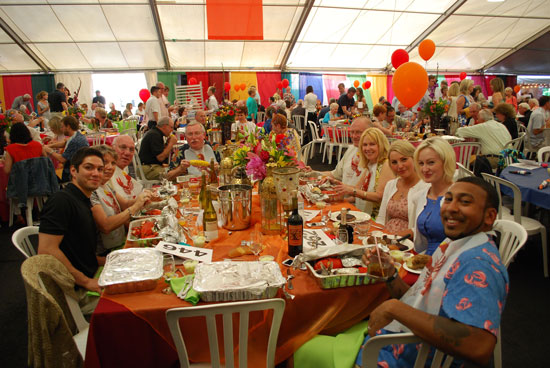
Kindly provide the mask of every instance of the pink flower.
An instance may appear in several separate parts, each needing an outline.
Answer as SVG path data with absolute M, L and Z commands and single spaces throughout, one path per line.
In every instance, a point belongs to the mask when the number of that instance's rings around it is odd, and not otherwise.
M 268 152 L 264 150 L 262 150 L 259 154 L 259 156 L 263 162 L 268 162 L 269 158 L 270 157 Z
M 246 166 L 246 170 L 247 174 L 252 176 L 254 180 L 263 180 L 266 175 L 266 168 L 265 164 L 260 157 L 250 152 L 249 151 L 248 156 L 250 159 Z

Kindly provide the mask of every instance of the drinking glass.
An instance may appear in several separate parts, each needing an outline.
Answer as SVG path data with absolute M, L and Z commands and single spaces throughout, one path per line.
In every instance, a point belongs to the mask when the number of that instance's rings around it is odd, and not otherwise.
M 248 244 L 249 247 L 252 252 L 255 256 L 259 256 L 263 249 L 261 242 L 261 232 L 255 230 L 251 232 L 250 236 L 250 240 Z
M 365 221 L 365 222 L 356 223 L 355 226 L 355 231 L 358 235 L 358 239 L 362 240 L 367 238 L 368 237 L 368 233 L 370 229 L 370 225 L 371 225 L 369 221 Z
M 337 245 L 346 244 L 348 243 L 348 233 L 346 229 L 339 228 L 336 232 L 336 237 L 334 240 L 334 241 Z
M 167 282 L 168 282 L 173 278 L 177 277 L 174 256 L 170 254 L 164 254 L 163 257 L 164 272 L 163 276 L 166 281 Z

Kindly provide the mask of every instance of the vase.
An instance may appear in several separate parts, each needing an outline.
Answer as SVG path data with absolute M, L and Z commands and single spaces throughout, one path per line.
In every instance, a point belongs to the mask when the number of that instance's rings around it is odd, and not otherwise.
M 222 145 L 229 144 L 231 141 L 231 129 L 232 121 L 224 121 L 220 124 L 221 130 L 221 143 Z
M 251 182 L 246 172 L 246 168 L 243 166 L 238 166 L 232 169 L 232 175 L 231 184 L 251 185 Z
M 264 235 L 275 235 L 280 234 L 283 226 L 283 221 L 282 208 L 277 197 L 277 190 L 274 177 L 273 176 L 273 171 L 277 165 L 269 163 L 265 166 L 267 171 L 266 176 L 262 181 L 260 187 L 260 201 L 262 218 L 261 219 L 261 230 Z
M 298 176 L 301 171 L 296 167 L 279 167 L 273 170 L 273 175 L 275 182 L 277 190 L 277 195 L 279 200 L 283 206 L 286 212 L 287 211 L 291 210 L 291 205 L 293 193 L 298 190 L 299 180 Z
M 430 115 L 430 125 L 432 132 L 436 130 L 436 129 L 440 129 L 441 116 L 437 115 Z

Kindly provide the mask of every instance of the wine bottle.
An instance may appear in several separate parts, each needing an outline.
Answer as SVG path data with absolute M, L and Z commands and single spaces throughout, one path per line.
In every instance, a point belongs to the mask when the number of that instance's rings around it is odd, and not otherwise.
M 206 190 L 206 204 L 204 209 L 203 218 L 203 228 L 205 237 L 207 242 L 212 241 L 218 238 L 218 225 L 216 212 L 212 203 L 211 192 L 210 190 Z
M 206 189 L 207 191 L 206 184 L 206 176 L 204 171 L 202 172 L 201 183 L 201 187 L 199 195 L 199 204 L 201 209 L 205 209 L 206 203 Z
M 292 214 L 288 218 L 287 224 L 288 234 L 288 253 L 289 257 L 294 257 L 303 252 L 303 220 L 298 211 L 298 203 L 297 194 L 295 193 L 292 199 Z
M 210 163 L 210 184 L 218 185 L 218 178 L 215 167 L 215 162 L 214 158 L 211 158 Z
M 343 207 L 340 213 L 340 223 L 338 231 L 338 238 L 342 243 L 346 243 L 350 244 L 353 243 L 353 228 L 351 225 L 347 224 L 347 219 L 348 209 Z

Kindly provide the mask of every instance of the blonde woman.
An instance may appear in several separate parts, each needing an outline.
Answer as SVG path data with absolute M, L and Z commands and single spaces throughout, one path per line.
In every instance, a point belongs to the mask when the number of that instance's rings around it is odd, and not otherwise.
M 124 111 L 122 116 L 124 120 L 125 119 L 126 119 L 133 115 L 132 111 L 133 107 L 133 104 L 131 103 L 127 103 L 126 105 L 126 109 Z
M 48 120 L 51 118 L 50 105 L 49 107 L 48 97 L 48 93 L 45 91 L 40 91 L 36 96 L 37 104 L 37 108 L 38 116 L 44 118 Z
M 385 187 L 379 213 L 375 221 L 384 226 L 387 232 L 395 234 L 406 233 L 406 230 L 413 227 L 415 216 L 413 212 L 413 207 L 409 205 L 413 200 L 416 191 L 424 189 L 429 185 L 420 179 L 415 169 L 414 162 L 414 156 L 415 148 L 412 144 L 405 140 L 396 140 L 391 144 L 388 155 L 390 168 L 397 177 L 396 179 L 389 180 Z
M 468 124 L 469 112 L 469 107 L 474 101 L 471 95 L 474 87 L 472 79 L 465 79 L 461 81 L 459 89 L 460 96 L 458 98 L 456 103 L 457 107 L 458 120 L 461 126 L 465 126 Z
M 505 103 L 512 105 L 517 112 L 517 100 L 516 96 L 513 95 L 513 91 L 511 87 L 507 87 L 506 89 L 505 87 Z
M 450 86 L 448 92 L 448 96 L 450 103 L 449 109 L 447 113 L 448 116 L 456 120 L 458 120 L 457 106 L 457 102 L 460 91 L 459 83 L 455 83 L 453 82 Z
M 355 200 L 355 206 L 360 210 L 369 213 L 372 218 L 376 218 L 383 195 L 386 183 L 394 177 L 388 163 L 389 141 L 379 128 L 368 128 L 363 133 L 360 139 L 359 145 L 360 161 L 359 166 L 364 169 L 362 174 L 356 186 L 347 185 L 340 183 L 335 187 L 336 192 L 353 197 Z
M 500 78 L 496 77 L 490 81 L 490 85 L 493 92 L 491 101 L 493 105 L 493 107 L 504 101 L 505 88 L 504 83 Z
M 455 152 L 451 145 L 443 139 L 438 137 L 432 137 L 420 144 L 414 154 L 415 166 L 420 177 L 427 185 L 424 189 L 416 191 L 411 203 L 414 220 L 412 227 L 400 235 L 410 234 L 413 238 L 416 252 L 425 252 L 430 256 L 436 250 L 441 242 L 446 238 L 441 220 L 440 211 L 444 196 L 453 181 L 456 165 L 456 157 Z

